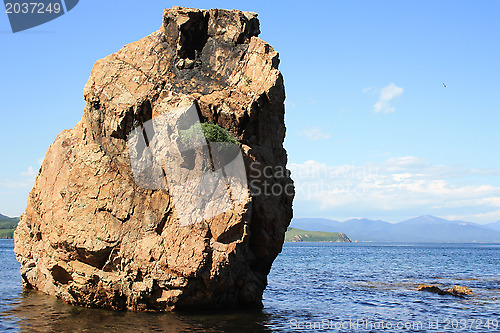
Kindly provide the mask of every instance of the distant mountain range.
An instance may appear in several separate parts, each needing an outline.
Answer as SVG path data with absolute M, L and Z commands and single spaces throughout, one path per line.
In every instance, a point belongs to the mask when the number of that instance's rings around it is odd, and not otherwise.
M 500 221 L 495 222 L 490 224 L 484 225 L 488 228 L 493 230 L 500 231 Z
M 13 233 L 19 221 L 19 218 L 15 217 L 13 218 L 0 214 L 0 239 L 5 238 L 11 238 L 13 237 Z
M 451 242 L 458 243 L 481 242 L 500 242 L 500 221 L 486 225 L 480 225 L 475 223 L 460 221 L 452 221 L 433 216 L 425 215 L 397 223 L 391 223 L 379 220 L 359 219 L 353 219 L 342 222 L 332 220 L 317 218 L 294 218 L 291 223 L 290 227 L 314 231 L 339 232 L 346 234 L 353 241 L 411 242 Z
M 19 222 L 19 217 L 10 217 L 0 214 L 0 222 L 15 222 L 17 224 L 18 220 Z

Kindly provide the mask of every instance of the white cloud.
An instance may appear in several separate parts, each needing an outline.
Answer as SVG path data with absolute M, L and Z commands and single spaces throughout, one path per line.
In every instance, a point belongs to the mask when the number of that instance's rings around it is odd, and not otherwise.
M 399 211 L 417 211 L 421 214 L 426 214 L 437 210 L 451 216 L 456 211 L 469 208 L 477 215 L 473 221 L 493 222 L 487 219 L 497 215 L 488 212 L 500 209 L 500 188 L 492 185 L 483 183 L 475 184 L 464 182 L 464 178 L 477 173 L 477 169 L 468 169 L 461 167 L 429 164 L 426 160 L 410 156 L 389 159 L 385 162 L 376 164 L 331 166 L 315 161 L 310 161 L 300 164 L 289 164 L 296 187 L 296 201 L 315 205 L 324 212 L 332 212 L 342 210 L 351 210 L 351 215 L 359 211 L 370 211 L 379 216 L 388 212 Z
M 25 208 L 26 200 L 29 192 L 33 186 L 38 173 L 39 165 L 35 164 L 35 166 L 28 166 L 26 170 L 7 176 L 7 178 L 0 179 L 0 212 L 9 216 L 19 216 Z M 38 159 L 38 164 L 41 164 L 43 159 Z
M 0 181 L 0 189 L 9 190 L 27 190 L 31 189 L 34 183 L 34 179 L 23 179 L 19 180 L 7 179 L 3 179 L 5 180 Z
M 21 172 L 17 177 L 6 179 L 0 180 L 0 189 L 16 190 L 30 190 L 33 186 L 36 177 L 38 173 L 38 169 L 32 166 L 28 166 L 27 170 Z
M 500 210 L 494 210 L 489 212 L 474 214 L 470 214 L 452 215 L 442 216 L 445 218 L 451 220 L 473 221 L 486 221 L 484 222 L 500 221 Z
M 379 90 L 379 96 L 378 100 L 375 104 L 373 109 L 375 113 L 385 113 L 394 112 L 395 108 L 391 105 L 391 101 L 397 97 L 403 94 L 404 89 L 395 85 L 394 83 L 390 83 L 389 85 Z M 365 93 L 373 90 L 375 88 L 369 87 L 363 89 L 364 94 Z
M 314 141 L 331 138 L 331 134 L 324 131 L 319 127 L 313 126 L 307 128 L 303 130 L 300 134 L 305 137 L 310 141 Z
M 29 177 L 33 177 L 37 175 L 37 171 L 31 166 L 29 166 L 27 170 L 28 171 L 21 172 L 21 176 Z

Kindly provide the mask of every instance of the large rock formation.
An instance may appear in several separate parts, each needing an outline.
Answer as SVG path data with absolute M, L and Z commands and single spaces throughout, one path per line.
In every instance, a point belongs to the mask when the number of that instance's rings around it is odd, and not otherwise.
M 125 46 L 118 52 L 96 62 L 84 90 L 86 104 L 81 121 L 71 130 L 62 131 L 48 150 L 15 234 L 15 253 L 22 266 L 21 273 L 25 285 L 56 296 L 72 304 L 134 310 L 166 310 L 223 307 L 259 307 L 272 263 L 281 250 L 286 229 L 292 217 L 293 184 L 286 169 L 287 156 L 282 144 L 285 136 L 283 79 L 278 69 L 278 55 L 269 44 L 258 38 L 259 24 L 256 14 L 234 10 L 201 10 L 175 7 L 164 11 L 162 28 L 143 39 Z M 146 153 L 129 149 L 131 132 L 139 128 L 147 137 L 148 123 L 164 115 L 179 117 L 165 121 L 182 127 L 179 120 L 187 109 L 194 110 L 201 121 L 221 125 L 236 139 L 241 150 L 249 186 L 229 184 L 227 171 L 221 183 L 232 208 L 211 207 L 217 215 L 182 223 L 181 218 L 197 208 L 198 197 L 188 190 L 174 200 L 172 193 L 181 185 L 167 182 L 177 177 L 188 183 L 205 171 L 207 152 L 213 157 L 214 149 L 202 151 L 197 147 L 191 148 L 192 158 L 188 165 L 156 164 L 168 186 L 143 186 L 132 166 L 134 158 L 143 158 Z M 174 130 L 170 135 L 175 140 L 179 133 Z M 212 163 L 212 172 L 218 167 Z

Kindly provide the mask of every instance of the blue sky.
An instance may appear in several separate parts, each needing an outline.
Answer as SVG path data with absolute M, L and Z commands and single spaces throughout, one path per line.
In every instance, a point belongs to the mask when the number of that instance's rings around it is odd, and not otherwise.
M 500 46 L 498 42 L 500 1 L 311 1 L 307 2 L 247 1 L 81 1 L 72 11 L 51 22 L 24 32 L 12 34 L 5 12 L 0 15 L 1 60 L 2 68 L 0 96 L 2 117 L 0 179 L 0 213 L 17 216 L 25 209 L 27 195 L 46 150 L 61 130 L 72 128 L 81 117 L 84 105 L 83 88 L 95 61 L 158 29 L 163 9 L 175 5 L 203 8 L 235 8 L 259 13 L 262 37 L 279 52 L 286 87 L 287 133 L 285 144 L 298 192 L 294 205 L 295 217 L 323 217 L 343 220 L 354 216 L 395 221 L 426 214 L 483 223 L 500 220 L 500 159 L 497 152 L 500 145 L 500 98 Z

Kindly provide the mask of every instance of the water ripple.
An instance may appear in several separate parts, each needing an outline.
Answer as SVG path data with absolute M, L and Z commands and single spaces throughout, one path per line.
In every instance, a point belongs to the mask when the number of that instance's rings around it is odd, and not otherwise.
M 489 332 L 500 331 L 492 326 L 488 328 L 483 325 L 487 320 L 500 322 L 500 247 L 496 245 L 474 244 L 327 244 L 323 243 L 285 244 L 282 254 L 278 257 L 269 276 L 269 284 L 264 294 L 264 309 L 260 311 L 205 312 L 191 313 L 147 313 L 119 312 L 70 306 L 53 297 L 32 291 L 23 291 L 19 274 L 19 264 L 15 260 L 12 241 L 0 240 L 0 278 L 2 289 L 0 296 L 0 331 L 11 332 L 128 332 L 294 332 L 302 330 L 324 332 L 457 332 L 449 323 L 475 320 L 474 332 Z M 475 293 L 467 299 L 415 291 L 420 283 L 434 284 L 445 288 L 456 284 L 470 287 Z M 403 329 L 387 329 L 379 325 L 411 325 Z M 458 330 L 465 333 L 471 330 Z

